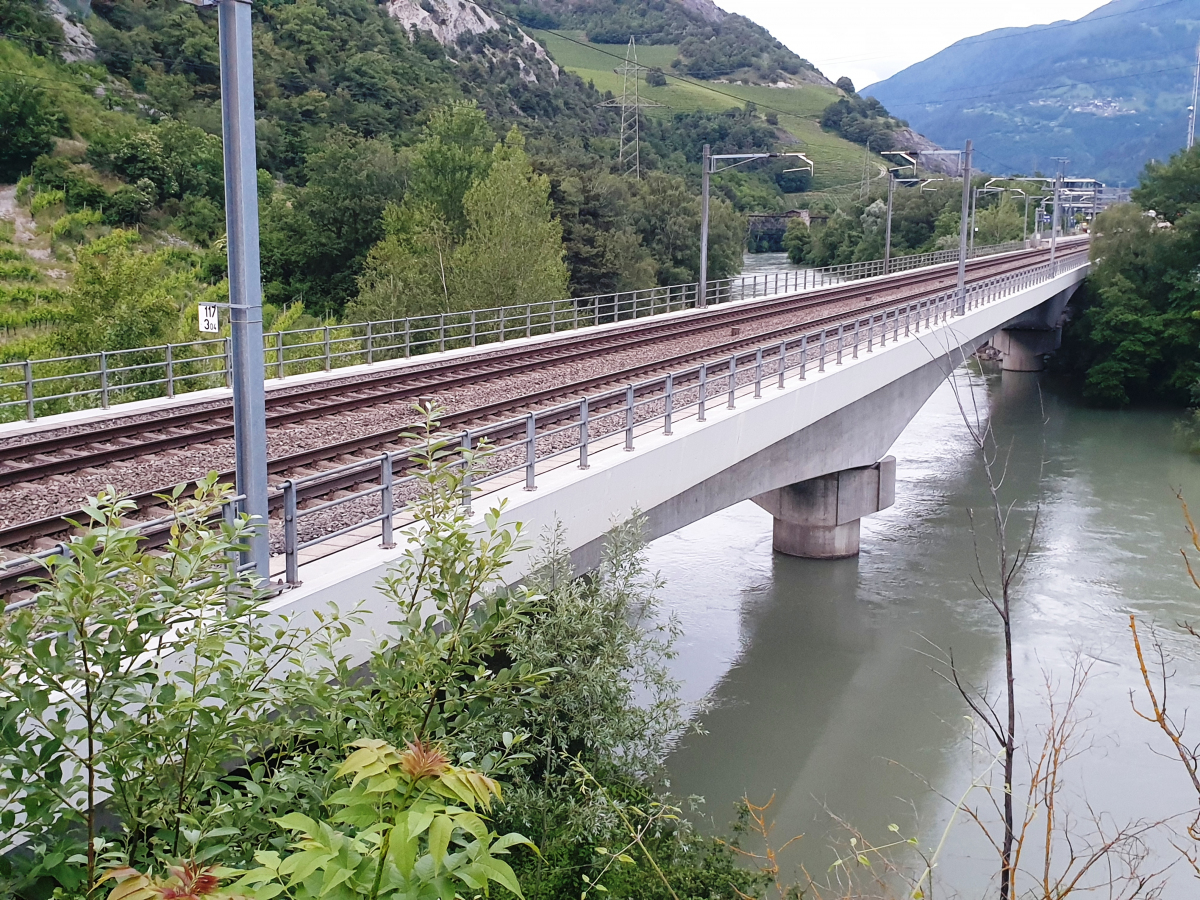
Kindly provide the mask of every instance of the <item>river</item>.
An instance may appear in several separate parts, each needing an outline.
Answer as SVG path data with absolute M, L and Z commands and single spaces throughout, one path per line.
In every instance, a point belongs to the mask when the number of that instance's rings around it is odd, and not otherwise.
M 932 658 L 952 650 L 961 672 L 979 684 L 1002 685 L 1003 659 L 1000 623 L 973 585 L 975 542 L 989 554 L 991 511 L 986 478 L 951 384 L 938 390 L 891 449 L 898 460 L 896 505 L 863 521 L 861 556 L 845 561 L 806 561 L 773 554 L 770 516 L 747 501 L 656 541 L 649 548 L 651 563 L 667 580 L 662 600 L 683 627 L 674 668 L 703 733 L 686 734 L 668 762 L 676 796 L 703 795 L 708 828 L 725 831 L 740 797 L 762 804 L 773 796 L 774 845 L 804 834 L 781 855 L 784 883 L 795 880 L 800 863 L 821 878 L 848 836 L 835 816 L 876 844 L 896 839 L 890 824 L 928 853 L 947 835 L 935 872 L 937 896 L 984 897 L 997 865 L 977 826 L 960 815 L 947 831 L 954 800 L 962 796 L 989 759 L 973 749 L 967 708 L 955 689 L 935 673 Z M 1181 636 L 1177 622 L 1200 619 L 1200 592 L 1191 583 L 1178 550 L 1188 542 L 1176 489 L 1200 506 L 1200 463 L 1176 447 L 1171 411 L 1103 411 L 1083 407 L 1051 377 L 979 370 L 977 366 L 956 373 L 957 396 L 991 422 L 1009 457 L 1003 494 L 1016 505 L 1009 540 L 1019 544 L 1037 510 L 1032 553 L 1014 592 L 1013 625 L 1022 747 L 1018 754 L 1018 796 L 1046 714 L 1047 677 L 1063 702 L 1078 657 L 1090 672 L 1078 710 L 1081 753 L 1066 766 L 1058 807 L 1074 815 L 1076 846 L 1093 830 L 1088 810 L 1102 812 L 1109 833 L 1128 822 L 1174 820 L 1149 832 L 1146 871 L 1172 863 L 1164 898 L 1196 897 L 1196 881 L 1169 842 L 1184 834 L 1197 799 L 1162 733 L 1132 712 L 1130 698 L 1147 705 L 1127 622 L 1132 612 L 1147 635 L 1155 623 L 1175 660 L 1170 699 L 1175 714 L 1193 709 L 1193 743 L 1200 740 L 1200 642 Z M 987 802 L 977 787 L 968 803 Z

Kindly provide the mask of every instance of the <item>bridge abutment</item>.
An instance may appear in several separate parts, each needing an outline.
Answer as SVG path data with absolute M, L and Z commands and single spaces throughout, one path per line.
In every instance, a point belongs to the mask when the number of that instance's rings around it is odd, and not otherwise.
M 895 498 L 895 457 L 888 456 L 872 466 L 846 469 L 782 487 L 754 497 L 754 502 L 774 516 L 773 546 L 776 551 L 791 556 L 814 559 L 839 559 L 858 555 L 860 548 L 860 521 L 862 517 L 891 506 Z

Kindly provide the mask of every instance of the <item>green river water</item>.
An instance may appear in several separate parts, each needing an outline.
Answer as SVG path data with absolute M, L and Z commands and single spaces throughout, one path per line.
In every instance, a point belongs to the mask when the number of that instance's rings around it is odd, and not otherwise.
M 803 834 L 782 856 L 784 879 L 791 880 L 802 862 L 813 874 L 825 872 L 845 834 L 835 815 L 878 844 L 894 838 L 891 823 L 929 852 L 948 834 L 936 868 L 936 896 L 994 897 L 995 856 L 976 825 L 959 817 L 947 832 L 952 806 L 938 794 L 958 799 L 989 760 L 972 748 L 969 712 L 954 688 L 934 672 L 931 657 L 951 649 L 964 676 L 999 688 L 1004 667 L 999 623 L 973 586 L 975 545 L 989 553 L 991 511 L 986 478 L 950 384 L 939 389 L 891 449 L 898 460 L 896 505 L 863 521 L 862 554 L 851 561 L 804 561 L 772 553 L 770 516 L 748 501 L 652 543 L 651 563 L 666 578 L 665 607 L 679 617 L 683 633 L 673 665 L 703 733 L 685 735 L 668 763 L 675 794 L 702 795 L 709 828 L 725 829 L 741 796 L 761 804 L 774 796 L 775 843 Z M 1036 509 L 1038 522 L 1029 563 L 1015 590 L 1014 625 L 1023 772 L 1046 718 L 1046 678 L 1063 698 L 1078 657 L 1090 672 L 1079 708 L 1080 755 L 1066 767 L 1058 808 L 1076 817 L 1076 847 L 1093 832 L 1093 813 L 1101 814 L 1108 832 L 1132 822 L 1170 820 L 1148 832 L 1146 871 L 1167 867 L 1165 898 L 1196 897 L 1200 887 L 1176 851 L 1197 799 L 1163 735 L 1132 711 L 1130 694 L 1146 705 L 1127 623 L 1132 612 L 1147 632 L 1156 624 L 1168 650 L 1176 655 L 1169 702 L 1178 715 L 1192 707 L 1194 742 L 1200 741 L 1200 641 L 1182 637 L 1177 622 L 1200 619 L 1200 592 L 1190 583 L 1179 549 L 1188 542 L 1176 490 L 1200 505 L 1200 461 L 1179 450 L 1171 431 L 1176 414 L 1168 411 L 1107 411 L 1085 408 L 1048 376 L 959 370 L 958 395 L 992 422 L 1002 446 L 1010 449 L 1004 495 L 1017 504 L 1010 538 L 1019 543 Z M 987 802 L 977 789 L 968 802 Z

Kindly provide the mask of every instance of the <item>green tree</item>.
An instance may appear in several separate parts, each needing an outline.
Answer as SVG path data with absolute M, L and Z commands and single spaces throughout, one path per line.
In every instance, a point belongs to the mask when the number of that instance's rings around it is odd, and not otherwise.
M 26 173 L 36 158 L 54 149 L 56 136 L 62 132 L 65 121 L 44 90 L 32 80 L 21 75 L 0 71 L 0 181 L 13 182 Z
M 464 205 L 465 197 L 474 185 L 487 174 L 494 157 L 491 151 L 496 139 L 482 112 L 473 103 L 457 102 L 437 109 L 423 132 L 423 139 L 414 150 L 408 198 L 415 207 L 429 206 L 450 229 L 455 240 L 462 240 L 467 230 L 467 215 Z
M 1095 266 L 1075 301 L 1081 311 L 1065 329 L 1063 358 L 1058 362 L 1079 377 L 1086 398 L 1102 405 L 1122 406 L 1140 399 L 1165 399 L 1182 404 L 1187 402 L 1190 389 L 1200 376 L 1200 365 L 1194 349 L 1200 341 L 1200 293 L 1191 275 L 1200 259 L 1200 210 L 1193 209 L 1181 215 L 1173 228 L 1165 228 L 1133 203 L 1110 208 L 1095 221 L 1092 254 Z
M 1001 195 L 998 203 L 978 209 L 976 216 L 976 243 L 982 245 L 997 244 L 1020 239 L 1022 235 L 1022 220 L 1016 204 L 1009 193 L 1005 192 Z
M 44 5 L 36 0 L 0 0 L 0 32 L 7 37 L 21 41 L 39 55 L 48 56 L 56 53 L 63 38 L 61 26 L 48 12 Z
M 635 229 L 658 265 L 657 279 L 660 286 L 698 280 L 700 264 L 700 201 L 682 178 L 653 171 L 642 181 L 634 200 L 632 218 Z M 736 212 L 727 200 L 716 196 L 710 203 L 709 261 L 708 275 L 714 279 L 732 276 L 741 270 L 745 233 L 745 218 Z
M 812 243 L 812 234 L 809 226 L 802 218 L 796 217 L 789 220 L 783 239 L 783 246 L 787 253 L 790 261 L 794 264 L 800 264 L 805 262 Z
M 359 283 L 359 295 L 347 306 L 347 318 L 358 321 L 373 321 L 430 315 L 453 311 L 450 287 L 456 247 L 450 227 L 432 206 L 415 207 L 406 200 L 404 204 L 391 206 L 384 213 L 385 238 L 370 249 Z
M 357 281 L 370 248 L 384 235 L 382 215 L 389 203 L 398 202 L 404 194 L 403 166 L 390 143 L 381 139 L 365 140 L 346 132 L 337 132 L 309 155 L 305 163 L 306 185 L 277 191 L 265 206 L 262 218 L 262 252 L 264 299 L 280 307 L 300 299 L 311 313 L 339 314 L 348 300 L 357 293 Z
M 144 252 L 137 248 L 139 237 L 135 232 L 116 230 L 84 247 L 79 254 L 74 280 L 68 292 L 64 324 L 55 336 L 56 345 L 65 354 L 145 347 L 166 342 L 172 338 L 179 324 L 181 304 L 196 285 L 192 271 L 173 266 L 170 251 Z
M 456 252 L 451 289 L 459 308 L 484 308 L 518 304 L 551 302 L 566 298 L 568 272 L 563 260 L 562 230 L 549 201 L 549 178 L 533 173 L 520 132 L 514 126 L 503 143 L 496 144 L 488 174 L 465 194 L 464 203 L 468 227 L 465 239 Z

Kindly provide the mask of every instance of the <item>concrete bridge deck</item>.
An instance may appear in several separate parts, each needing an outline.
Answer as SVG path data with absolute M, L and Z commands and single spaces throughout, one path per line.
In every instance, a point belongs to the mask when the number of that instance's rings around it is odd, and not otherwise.
M 504 500 L 503 522 L 520 522 L 533 540 L 558 524 L 582 569 L 595 562 L 608 527 L 637 509 L 647 517 L 647 539 L 653 539 L 751 497 L 777 515 L 776 544 L 780 542 L 779 516 L 804 499 L 781 493 L 832 475 L 846 483 L 847 473 L 875 472 L 865 481 L 857 476 L 857 513 L 872 511 L 861 490 L 865 482 L 878 509 L 887 504 L 887 463 L 877 466 L 896 438 L 945 377 L 989 339 L 1008 347 L 1010 367 L 1030 369 L 1054 346 L 1059 321 L 1070 296 L 1089 271 L 1086 253 L 1061 254 L 1057 264 L 1033 266 L 1023 275 L 971 290 L 966 310 L 959 309 L 957 297 L 946 295 L 923 327 L 902 329 L 900 316 L 884 321 L 885 343 L 864 344 L 844 353 L 839 364 L 830 355 L 820 371 L 814 362 L 778 387 L 770 378 L 738 385 L 728 404 L 724 395 L 711 399 L 702 417 L 694 407 L 677 412 L 667 434 L 660 418 L 637 425 L 630 451 L 622 431 L 596 440 L 588 448 L 586 469 L 568 454 L 537 465 L 536 490 L 528 490 L 519 470 L 491 482 L 474 500 L 475 517 Z M 277 596 L 278 611 L 304 615 L 332 603 L 344 606 L 376 596 L 374 586 L 403 549 L 403 537 L 395 548 L 380 547 L 378 525 L 349 532 L 301 567 L 302 584 Z M 358 637 L 369 642 L 392 614 L 380 604 L 373 604 Z M 845 537 L 852 523 L 854 551 L 857 547 L 857 518 L 840 522 L 844 508 L 825 524 Z M 508 570 L 511 581 L 525 576 L 533 560 L 533 552 L 520 553 Z M 820 512 L 810 509 L 800 528 L 823 527 Z

